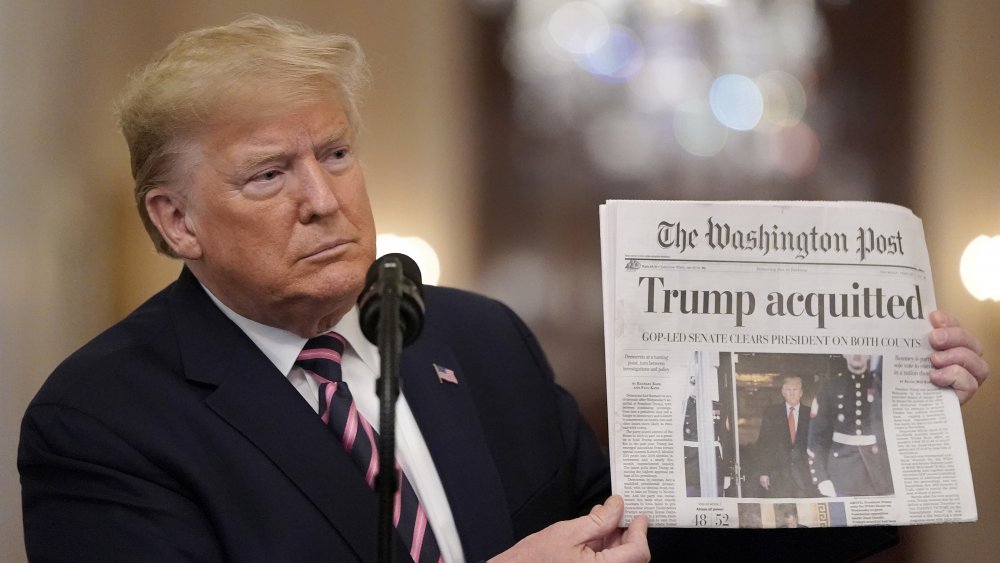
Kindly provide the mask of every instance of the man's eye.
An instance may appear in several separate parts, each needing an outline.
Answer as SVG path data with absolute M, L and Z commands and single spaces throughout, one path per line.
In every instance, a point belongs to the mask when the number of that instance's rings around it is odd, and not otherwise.
M 332 150 L 324 154 L 323 161 L 328 170 L 332 172 L 336 172 L 345 170 L 350 167 L 353 161 L 353 154 L 349 146 L 346 146 Z
M 280 170 L 270 169 L 255 175 L 251 177 L 251 181 L 260 182 L 265 182 L 273 180 L 277 178 L 281 174 Z

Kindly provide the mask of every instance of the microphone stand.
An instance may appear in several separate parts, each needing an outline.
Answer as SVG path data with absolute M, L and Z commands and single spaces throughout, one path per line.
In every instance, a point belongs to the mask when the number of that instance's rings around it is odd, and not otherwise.
M 402 264 L 394 258 L 383 263 L 379 269 L 378 282 L 381 286 L 382 303 L 378 329 L 378 348 L 380 356 L 380 376 L 376 385 L 376 392 L 380 399 L 380 416 L 379 473 L 375 483 L 378 496 L 378 562 L 391 563 L 394 559 L 393 555 L 395 544 L 393 520 L 395 493 L 398 481 L 394 455 L 396 402 L 399 394 L 399 357 L 401 353 L 403 336 L 400 321 L 401 290 L 403 278 Z

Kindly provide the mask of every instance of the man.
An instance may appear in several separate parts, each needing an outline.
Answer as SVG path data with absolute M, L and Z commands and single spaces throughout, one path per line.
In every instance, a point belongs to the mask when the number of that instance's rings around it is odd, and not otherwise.
M 813 482 L 823 496 L 871 496 L 892 494 L 893 486 L 886 448 L 882 417 L 881 374 L 877 359 L 867 355 L 845 355 L 846 371 L 842 369 L 821 384 L 810 414 L 812 421 L 808 439 L 809 464 Z
M 806 528 L 806 526 L 800 524 L 798 516 L 796 512 L 792 511 L 789 511 L 784 513 L 783 520 L 783 528 L 790 528 L 794 529 L 799 528 Z
M 359 125 L 355 104 L 366 70 L 355 41 L 249 16 L 228 26 L 187 33 L 131 82 L 120 106 L 120 120 L 130 148 L 139 212 L 158 250 L 184 261 L 181 278 L 57 367 L 25 414 L 19 453 L 27 551 L 31 560 L 374 561 L 376 552 L 376 496 L 371 487 L 377 465 L 361 470 L 354 453 L 376 446 L 378 350 L 361 336 L 355 303 L 375 254 L 375 229 L 356 148 Z M 569 395 L 557 387 L 533 336 L 508 308 L 459 291 L 427 288 L 425 330 L 400 360 L 404 394 L 399 403 L 399 461 L 407 480 L 399 495 L 416 496 L 416 505 L 397 499 L 398 520 L 396 554 L 415 561 L 576 560 L 598 552 L 610 561 L 647 561 L 644 517 L 635 518 L 624 533 L 617 527 L 624 510 L 620 497 L 610 497 L 606 459 Z M 453 371 L 453 382 L 439 381 L 435 365 Z
M 785 376 L 782 381 L 781 393 L 784 402 L 769 406 L 763 412 L 758 443 L 758 450 L 760 471 L 759 480 L 760 485 L 770 497 L 783 498 L 817 496 L 809 471 L 806 450 L 809 433 L 809 412 L 803 412 L 801 402 L 803 392 L 801 376 Z
M 375 496 L 355 454 L 378 426 L 373 390 L 379 354 L 360 334 L 355 303 L 374 252 L 374 225 L 357 154 L 357 95 L 366 73 L 354 40 L 250 16 L 224 27 L 199 30 L 182 36 L 130 83 L 119 112 L 130 150 L 139 211 L 157 249 L 185 263 L 178 280 L 60 364 L 32 402 L 23 420 L 19 456 L 27 551 L 31 559 L 117 561 L 372 561 L 375 557 Z M 620 497 L 610 497 L 607 461 L 568 394 L 556 385 L 541 350 L 523 323 L 502 304 L 459 291 L 426 287 L 426 317 L 422 335 L 402 354 L 397 453 L 409 488 L 419 502 L 412 535 L 398 527 L 397 555 L 424 560 L 423 547 L 434 543 L 445 561 L 640 561 L 648 559 L 644 517 L 636 517 L 624 532 L 617 528 L 623 509 Z M 950 322 L 941 347 L 950 349 L 944 383 L 973 392 L 987 372 L 960 368 L 960 360 L 975 355 L 969 335 Z M 348 424 L 334 424 L 335 399 L 348 399 Z M 435 365 L 453 371 L 456 383 L 439 381 Z M 334 369 L 325 375 L 306 367 L 311 360 Z

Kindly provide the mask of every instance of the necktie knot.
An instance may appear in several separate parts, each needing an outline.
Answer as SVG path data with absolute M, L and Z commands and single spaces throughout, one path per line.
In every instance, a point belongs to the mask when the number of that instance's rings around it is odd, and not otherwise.
M 308 340 L 296 360 L 296 364 L 311 373 L 314 377 L 331 382 L 341 382 L 341 372 L 342 356 L 346 347 L 346 341 L 340 334 L 333 332 L 328 332 Z

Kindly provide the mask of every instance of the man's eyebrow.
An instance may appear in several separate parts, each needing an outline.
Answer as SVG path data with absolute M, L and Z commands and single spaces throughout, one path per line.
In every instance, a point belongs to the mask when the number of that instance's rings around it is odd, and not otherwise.
M 341 127 L 321 139 L 321 140 L 313 146 L 318 149 L 328 147 L 346 142 L 350 142 L 352 137 L 349 128 L 345 127 Z
M 264 164 L 271 163 L 289 161 L 292 157 L 292 153 L 285 151 L 277 150 L 275 151 L 269 151 L 251 154 L 239 161 L 236 166 L 237 174 L 245 174 L 250 172 L 254 169 Z
M 259 166 L 270 163 L 291 161 L 294 157 L 294 151 L 274 150 L 265 150 L 258 153 L 249 154 L 238 162 L 236 166 L 237 174 L 245 174 L 249 173 Z M 339 127 L 314 145 L 314 150 L 320 150 L 346 142 L 350 142 L 352 136 L 349 127 Z

